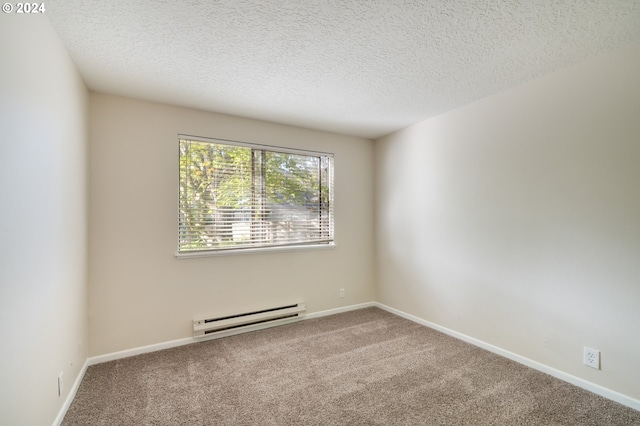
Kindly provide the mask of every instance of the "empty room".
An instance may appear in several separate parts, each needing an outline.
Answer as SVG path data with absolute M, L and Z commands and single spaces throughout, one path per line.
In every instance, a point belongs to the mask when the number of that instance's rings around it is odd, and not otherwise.
M 0 275 L 0 424 L 13 425 L 254 425 L 640 425 L 640 2 L 634 0 L 434 1 L 407 0 L 305 1 L 218 0 L 114 1 L 56 0 L 32 3 L 4 2 L 0 16 L 0 183 L 2 188 Z

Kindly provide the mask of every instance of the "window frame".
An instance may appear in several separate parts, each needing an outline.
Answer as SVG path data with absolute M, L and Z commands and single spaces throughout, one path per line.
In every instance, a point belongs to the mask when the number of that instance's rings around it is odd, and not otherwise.
M 178 134 L 178 183 L 177 206 L 177 228 L 175 257 L 180 258 L 186 258 L 233 255 L 304 250 L 318 250 L 331 249 L 336 246 L 335 231 L 335 209 L 334 205 L 335 195 L 335 184 L 334 180 L 335 166 L 335 154 L 328 152 L 294 148 L 234 140 L 197 136 L 186 134 Z M 330 207 L 328 211 L 329 216 L 330 236 L 328 242 L 302 242 L 273 245 L 242 247 L 216 248 L 181 251 L 180 234 L 182 230 L 181 223 L 180 200 L 180 187 L 182 183 L 180 172 L 180 144 L 185 141 L 227 145 L 278 153 L 315 157 L 325 157 L 329 159 L 329 176 L 330 182 L 329 191 Z

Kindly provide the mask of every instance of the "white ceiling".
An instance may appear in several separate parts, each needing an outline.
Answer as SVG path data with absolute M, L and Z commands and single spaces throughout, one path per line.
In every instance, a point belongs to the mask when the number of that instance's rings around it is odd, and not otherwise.
M 48 0 L 46 13 L 91 90 L 370 138 L 375 138 L 583 60 L 599 53 L 640 40 L 640 0 L 295 0 Z

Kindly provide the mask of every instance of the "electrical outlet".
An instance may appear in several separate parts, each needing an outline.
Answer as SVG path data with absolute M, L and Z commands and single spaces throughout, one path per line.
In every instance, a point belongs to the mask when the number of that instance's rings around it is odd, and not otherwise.
M 341 289 L 340 289 L 339 293 L 339 297 L 342 298 L 346 297 L 345 296 L 345 289 L 343 288 Z
M 64 390 L 64 381 L 63 372 L 60 372 L 59 376 L 58 374 L 58 395 L 60 396 L 63 394 Z
M 584 347 L 584 357 L 583 361 L 586 366 L 600 370 L 600 351 L 588 347 Z

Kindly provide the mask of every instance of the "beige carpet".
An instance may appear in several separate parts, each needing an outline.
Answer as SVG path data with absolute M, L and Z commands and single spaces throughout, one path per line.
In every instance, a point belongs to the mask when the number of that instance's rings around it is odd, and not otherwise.
M 456 425 L 640 425 L 640 412 L 631 409 L 491 353 L 376 308 L 360 310 L 123 359 L 90 367 L 64 420 L 63 425 Z

